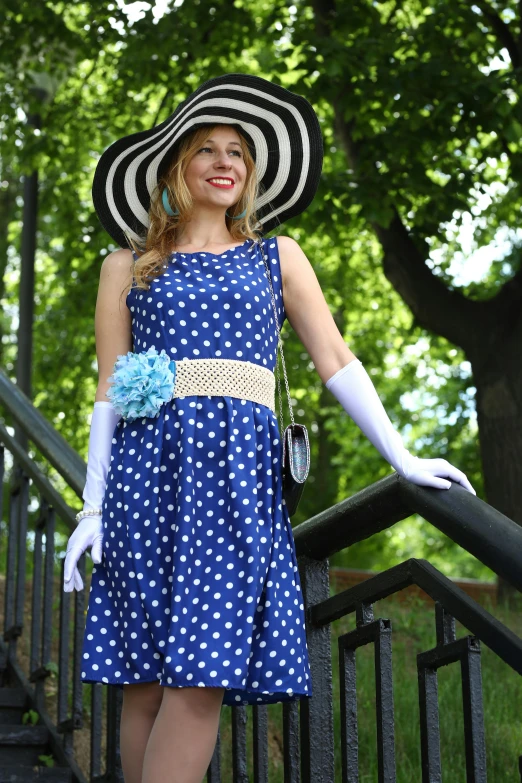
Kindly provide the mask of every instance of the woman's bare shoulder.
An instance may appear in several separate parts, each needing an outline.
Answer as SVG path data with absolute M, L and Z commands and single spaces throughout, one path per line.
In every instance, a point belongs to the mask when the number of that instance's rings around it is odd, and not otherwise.
M 100 275 L 100 289 L 109 289 L 113 294 L 119 298 L 122 288 L 126 288 L 125 293 L 128 293 L 132 285 L 134 257 L 131 250 L 126 248 L 121 248 L 110 253 L 105 257 L 101 266 Z
M 114 274 L 124 270 L 127 271 L 134 261 L 133 255 L 131 250 L 127 248 L 120 248 L 106 255 L 101 268 Z
M 296 262 L 305 255 L 297 241 L 286 235 L 276 236 L 279 254 L 283 290 L 288 287 L 288 283 L 293 272 L 296 268 Z

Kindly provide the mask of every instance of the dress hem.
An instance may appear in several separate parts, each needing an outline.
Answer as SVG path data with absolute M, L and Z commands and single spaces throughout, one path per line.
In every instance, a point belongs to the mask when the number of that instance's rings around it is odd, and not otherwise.
M 97 684 L 114 685 L 121 688 L 126 684 L 143 684 L 156 682 L 164 687 L 171 688 L 196 687 L 219 688 L 224 688 L 225 692 L 231 691 L 248 694 L 254 696 L 259 695 L 263 701 L 267 697 L 281 695 L 288 701 L 312 697 L 312 693 L 303 691 L 291 691 L 280 689 L 275 689 L 272 691 L 266 691 L 242 689 L 234 686 L 224 686 L 217 684 L 204 683 L 204 685 L 198 685 L 186 680 L 181 684 L 175 684 L 161 683 L 158 676 L 154 679 L 148 680 L 138 680 L 134 682 L 117 680 L 110 681 L 107 677 L 103 680 L 87 679 L 81 679 L 82 684 Z M 242 703 L 238 700 L 237 705 Z M 246 699 L 242 700 L 246 703 Z

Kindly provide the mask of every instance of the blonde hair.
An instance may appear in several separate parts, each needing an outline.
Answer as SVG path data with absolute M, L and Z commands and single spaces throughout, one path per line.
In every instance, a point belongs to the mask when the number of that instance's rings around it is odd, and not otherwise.
M 218 125 L 200 127 L 183 139 L 176 149 L 167 171 L 159 180 L 151 196 L 149 212 L 149 227 L 146 237 L 136 241 L 126 233 L 125 235 L 130 246 L 139 257 L 134 266 L 134 280 L 133 287 L 149 290 L 149 282 L 160 276 L 166 267 L 164 261 L 173 251 L 180 234 L 180 230 L 190 219 L 193 207 L 193 199 L 186 183 L 184 175 L 190 161 L 211 133 Z M 254 211 L 254 203 L 259 191 L 259 186 L 254 160 L 244 137 L 239 133 L 240 142 L 246 169 L 246 180 L 239 202 L 229 209 L 232 214 L 239 214 L 246 210 L 245 216 L 238 220 L 225 216 L 226 224 L 233 241 L 258 239 L 253 227 L 259 222 Z M 167 187 L 169 202 L 173 210 L 180 211 L 173 217 L 168 215 L 162 203 L 162 192 Z

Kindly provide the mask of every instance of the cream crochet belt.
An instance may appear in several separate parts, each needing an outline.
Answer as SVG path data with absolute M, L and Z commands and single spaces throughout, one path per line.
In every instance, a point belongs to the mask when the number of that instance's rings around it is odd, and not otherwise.
M 204 395 L 227 396 L 249 400 L 267 406 L 275 413 L 275 375 L 271 370 L 249 361 L 230 359 L 212 358 L 208 359 L 196 359 L 176 360 L 176 373 L 173 397 L 181 397 L 193 395 Z

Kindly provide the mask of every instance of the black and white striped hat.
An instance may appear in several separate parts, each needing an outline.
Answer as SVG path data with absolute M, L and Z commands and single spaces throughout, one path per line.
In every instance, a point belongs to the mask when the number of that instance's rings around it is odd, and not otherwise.
M 128 247 L 124 232 L 136 239 L 147 235 L 151 194 L 172 158 L 173 148 L 187 135 L 200 126 L 210 124 L 231 124 L 245 137 L 253 155 L 261 188 L 254 206 L 260 223 L 257 228 L 263 235 L 290 218 L 301 213 L 312 201 L 317 189 L 322 168 L 323 152 L 322 135 L 315 111 L 306 99 L 257 76 L 231 73 L 208 80 L 182 102 L 166 120 L 151 129 L 126 136 L 116 141 L 102 153 L 95 172 L 92 191 L 93 203 L 101 223 L 114 240 L 122 247 Z

